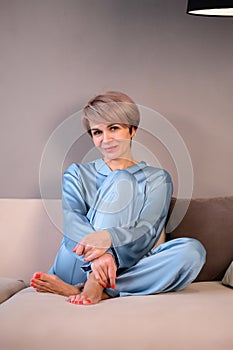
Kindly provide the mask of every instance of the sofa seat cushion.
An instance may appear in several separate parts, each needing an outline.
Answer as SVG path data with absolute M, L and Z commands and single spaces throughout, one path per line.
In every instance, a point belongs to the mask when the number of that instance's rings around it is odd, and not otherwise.
M 49 350 L 53 349 L 60 350 L 69 349 L 104 350 L 135 349 L 160 350 L 171 349 L 176 350 L 184 349 L 195 350 L 199 349 L 224 350 L 231 350 L 233 342 L 232 321 L 233 316 L 232 301 L 232 289 L 224 286 L 218 282 L 201 282 L 192 284 L 184 290 L 179 292 L 137 297 L 132 296 L 105 300 L 96 305 L 85 306 L 69 304 L 65 297 L 44 293 L 37 293 L 31 288 L 24 289 L 1 305 L 0 315 L 1 329 L 1 348 L 9 350 Z

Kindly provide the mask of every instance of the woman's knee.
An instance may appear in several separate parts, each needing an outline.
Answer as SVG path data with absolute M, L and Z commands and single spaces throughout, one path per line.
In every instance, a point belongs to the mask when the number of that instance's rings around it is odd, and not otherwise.
M 181 253 L 180 251 L 183 260 L 187 263 L 194 266 L 203 266 L 205 262 L 206 258 L 206 251 L 203 245 L 199 240 L 192 238 L 183 238 L 182 241 L 182 246 Z
M 132 174 L 125 170 L 117 170 L 113 172 L 111 182 L 114 188 L 116 188 L 120 190 L 123 189 L 124 192 L 130 192 L 134 188 L 137 183 L 135 178 Z
M 104 185 L 101 190 L 95 209 L 99 212 L 106 214 L 116 212 L 114 213 L 119 213 L 134 203 L 134 200 L 137 193 L 137 185 L 136 180 L 133 175 L 126 171 L 122 170 L 116 170 Z

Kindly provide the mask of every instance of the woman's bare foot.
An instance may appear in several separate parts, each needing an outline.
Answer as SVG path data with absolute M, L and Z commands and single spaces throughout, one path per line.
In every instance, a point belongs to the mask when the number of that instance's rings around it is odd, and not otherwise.
M 98 282 L 95 278 L 93 273 L 90 273 L 88 279 L 85 284 L 82 292 L 76 295 L 72 295 L 68 297 L 68 302 L 75 304 L 79 304 L 86 305 L 95 304 L 102 300 L 110 298 L 107 294 L 103 292 L 103 288 Z
M 44 273 L 45 272 L 38 272 L 33 275 L 33 278 L 31 279 L 30 286 L 31 286 L 38 292 L 52 293 L 61 295 L 65 296 L 69 296 L 72 294 L 76 294 L 81 293 L 82 290 L 84 285 L 85 284 L 81 283 L 75 286 L 73 286 L 63 281 L 58 277 L 56 275 Z

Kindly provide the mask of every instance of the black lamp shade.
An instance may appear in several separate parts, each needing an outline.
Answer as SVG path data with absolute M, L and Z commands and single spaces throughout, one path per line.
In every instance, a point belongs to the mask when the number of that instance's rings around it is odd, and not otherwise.
M 233 0 L 189 0 L 188 2 L 187 9 L 187 13 L 192 15 L 213 16 L 233 16 Z

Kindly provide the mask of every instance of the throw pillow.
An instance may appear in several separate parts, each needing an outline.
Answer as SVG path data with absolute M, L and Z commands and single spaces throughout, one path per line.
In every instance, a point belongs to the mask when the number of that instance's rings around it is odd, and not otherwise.
M 232 261 L 225 274 L 222 280 L 222 283 L 225 285 L 233 287 L 233 261 Z

